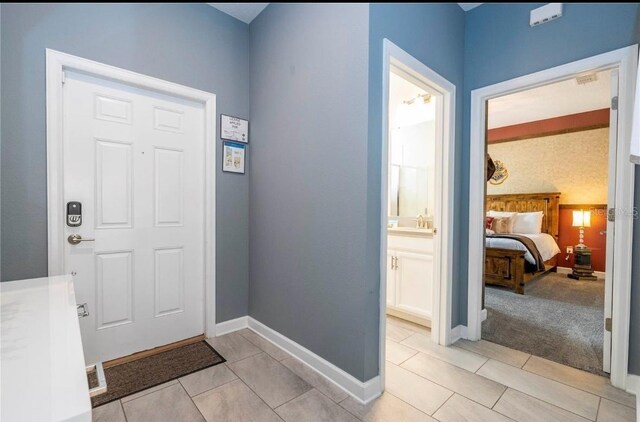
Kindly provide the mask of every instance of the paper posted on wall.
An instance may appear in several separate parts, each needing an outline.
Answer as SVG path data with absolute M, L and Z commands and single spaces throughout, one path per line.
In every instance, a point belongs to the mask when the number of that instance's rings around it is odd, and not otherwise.
M 245 174 L 245 157 L 246 145 L 234 142 L 224 142 L 223 147 L 223 171 L 230 172 Z

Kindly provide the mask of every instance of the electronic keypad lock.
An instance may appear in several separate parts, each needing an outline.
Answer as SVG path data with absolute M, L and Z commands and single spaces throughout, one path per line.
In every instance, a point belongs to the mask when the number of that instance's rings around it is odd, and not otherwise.
M 77 201 L 71 201 L 67 203 L 67 226 L 72 227 L 76 227 L 81 226 L 82 222 L 82 204 Z

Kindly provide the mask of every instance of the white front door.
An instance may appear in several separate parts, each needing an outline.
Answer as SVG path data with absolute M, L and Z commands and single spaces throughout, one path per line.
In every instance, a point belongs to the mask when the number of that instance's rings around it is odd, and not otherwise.
M 112 359 L 198 335 L 204 334 L 204 226 L 205 216 L 204 105 L 74 72 L 66 72 L 63 88 L 63 134 L 64 202 L 79 201 L 82 208 L 82 221 L 79 227 L 65 226 L 65 236 L 80 235 L 85 241 L 75 244 L 65 241 L 64 273 L 73 273 L 77 302 L 87 304 L 89 316 L 80 319 L 86 364 Z

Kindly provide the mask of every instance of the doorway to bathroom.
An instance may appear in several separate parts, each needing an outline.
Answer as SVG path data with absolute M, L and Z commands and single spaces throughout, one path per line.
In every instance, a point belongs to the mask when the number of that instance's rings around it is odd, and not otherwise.
M 453 181 L 455 86 L 421 62 L 389 41 L 384 39 L 383 70 L 383 97 L 381 222 L 380 359 L 381 382 L 384 387 L 385 370 L 393 377 L 401 362 L 404 350 L 428 347 L 433 344 L 449 345 L 460 337 L 451 328 L 451 289 L 450 284 L 452 269 Z

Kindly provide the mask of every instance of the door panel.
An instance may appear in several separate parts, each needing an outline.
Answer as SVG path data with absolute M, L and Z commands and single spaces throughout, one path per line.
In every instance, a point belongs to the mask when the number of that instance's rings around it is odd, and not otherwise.
M 616 184 L 618 124 L 618 111 L 610 108 L 609 148 L 608 197 L 607 197 L 608 209 L 616 207 Z M 608 220 L 606 231 L 606 255 L 605 272 L 604 325 L 607 318 L 611 318 L 612 312 L 612 305 L 613 285 L 615 274 L 613 273 L 614 265 L 614 247 L 615 231 L 614 222 Z M 603 358 L 603 371 L 609 373 L 611 365 L 611 332 L 604 329 Z M 618 97 L 619 73 L 618 69 L 611 70 L 610 88 L 611 90 L 611 98 Z
M 198 335 L 204 333 L 204 112 L 203 105 L 81 74 L 67 71 L 63 92 L 64 134 L 64 201 L 81 201 L 84 223 L 79 227 L 65 227 L 65 235 L 78 234 L 87 239 L 96 239 L 75 245 L 65 244 L 65 272 L 74 274 L 77 302 L 88 304 L 90 316 L 80 319 L 86 363 L 112 359 Z

